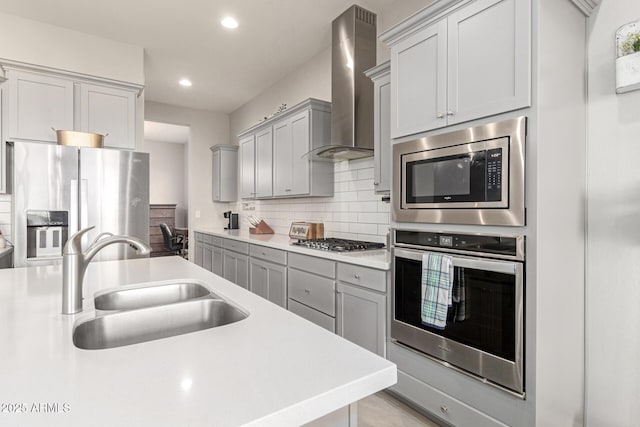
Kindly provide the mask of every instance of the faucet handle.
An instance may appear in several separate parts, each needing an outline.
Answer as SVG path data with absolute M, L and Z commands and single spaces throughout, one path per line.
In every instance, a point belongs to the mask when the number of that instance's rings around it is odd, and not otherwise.
M 91 226 L 80 230 L 75 233 L 69 237 L 63 249 L 63 255 L 74 255 L 82 253 L 82 246 L 81 244 L 83 235 L 95 228 L 95 226 Z

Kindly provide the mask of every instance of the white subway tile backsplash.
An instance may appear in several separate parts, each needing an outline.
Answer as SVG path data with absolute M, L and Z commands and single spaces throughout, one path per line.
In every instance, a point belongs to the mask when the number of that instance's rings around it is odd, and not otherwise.
M 375 224 L 350 223 L 349 223 L 349 232 L 353 233 L 362 234 L 369 234 L 376 235 L 377 233 L 377 225 Z
M 378 209 L 376 209 L 380 212 L 390 212 L 390 203 L 380 201 L 379 203 L 378 201 Z
M 389 224 L 389 213 L 382 213 L 378 212 L 374 213 L 368 213 L 362 212 L 358 214 L 358 222 L 360 223 Z
M 350 191 L 373 190 L 374 186 L 373 183 L 373 179 L 363 179 L 365 180 L 360 180 L 350 181 L 348 184 L 349 188 L 349 192 Z
M 378 212 L 378 202 L 371 201 L 369 202 L 351 202 L 348 204 L 350 212 Z
M 358 180 L 367 179 L 373 179 L 374 177 L 374 169 L 372 168 L 368 168 L 364 169 L 361 169 L 357 171 L 357 178 Z
M 357 222 L 357 218 L 358 214 L 357 212 L 334 212 L 333 215 L 333 221 L 342 222 Z
M 306 221 L 323 222 L 325 226 L 325 236 L 342 238 L 384 242 L 388 231 L 390 215 L 388 205 L 380 202 L 380 196 L 375 194 L 373 183 L 373 158 L 334 163 L 334 197 L 261 200 L 254 201 L 255 211 L 249 213 L 262 217 L 274 230 L 278 234 L 288 234 L 290 223 L 294 221 Z M 240 202 L 237 210 L 241 210 Z M 243 219 L 243 225 L 247 222 Z
M 358 191 L 357 194 L 357 200 L 360 201 L 375 201 L 380 200 L 380 195 L 378 195 L 372 190 L 367 190 L 363 191 Z

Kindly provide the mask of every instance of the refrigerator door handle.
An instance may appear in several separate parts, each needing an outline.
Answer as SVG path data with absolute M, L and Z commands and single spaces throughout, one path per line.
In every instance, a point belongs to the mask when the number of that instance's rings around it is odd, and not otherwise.
M 70 235 L 76 232 L 80 229 L 79 219 L 78 216 L 79 212 L 78 205 L 78 180 L 72 179 L 69 184 L 70 188 L 69 195 L 70 193 L 70 201 L 69 224 L 69 235 Z
M 88 179 L 80 179 L 80 195 L 79 199 L 80 207 L 79 215 L 80 219 L 80 229 L 84 229 L 90 227 L 88 216 Z M 88 246 L 89 233 L 85 233 L 83 237 L 83 248 Z

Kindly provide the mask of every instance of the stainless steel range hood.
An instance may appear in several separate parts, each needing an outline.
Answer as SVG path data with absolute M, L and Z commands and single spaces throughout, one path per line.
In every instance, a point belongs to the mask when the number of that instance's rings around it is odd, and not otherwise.
M 373 106 L 373 83 L 363 72 L 376 65 L 376 14 L 354 4 L 332 22 L 332 83 L 331 144 L 316 148 L 306 155 L 313 160 L 343 161 L 373 156 L 374 121 Z

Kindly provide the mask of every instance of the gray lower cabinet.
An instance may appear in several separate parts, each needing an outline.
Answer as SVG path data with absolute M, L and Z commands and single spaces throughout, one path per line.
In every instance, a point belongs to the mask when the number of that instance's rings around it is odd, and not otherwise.
M 254 293 L 284 308 L 287 308 L 287 251 L 252 244 L 249 249 L 250 257 L 250 284 L 249 289 Z
M 388 272 L 346 263 L 337 263 L 337 277 L 338 281 L 336 296 L 336 333 L 341 336 L 383 357 L 386 355 L 386 310 L 387 300 L 386 296 Z
M 295 253 L 289 253 L 287 274 L 288 294 L 288 306 L 291 311 L 328 330 L 335 333 L 335 299 L 336 273 L 335 262 Z
M 336 333 L 346 339 L 384 357 L 385 353 L 385 319 L 386 295 L 362 289 L 339 281 L 337 285 L 336 324 Z
M 213 269 L 213 247 L 211 244 L 207 243 L 203 243 L 202 248 L 202 259 L 203 257 L 202 263 L 202 267 L 208 271 L 212 271 Z
M 224 252 L 222 247 L 214 244 L 212 248 L 212 272 L 217 275 L 223 277 L 223 262 Z
M 195 233 L 195 242 L 194 263 L 197 265 L 201 267 L 203 266 L 203 245 L 204 247 L 203 238 L 203 234 L 201 233 Z
M 248 243 L 230 239 L 223 239 L 222 246 L 224 247 L 223 256 L 223 277 L 228 280 L 246 289 L 249 289 L 249 245 Z
M 257 259 L 250 258 L 250 290 L 254 293 L 286 309 L 287 292 L 286 289 L 287 273 L 286 266 L 279 265 Z
M 227 250 L 224 250 L 223 259 L 223 277 L 228 280 L 246 289 L 249 289 L 249 257 L 246 255 Z

